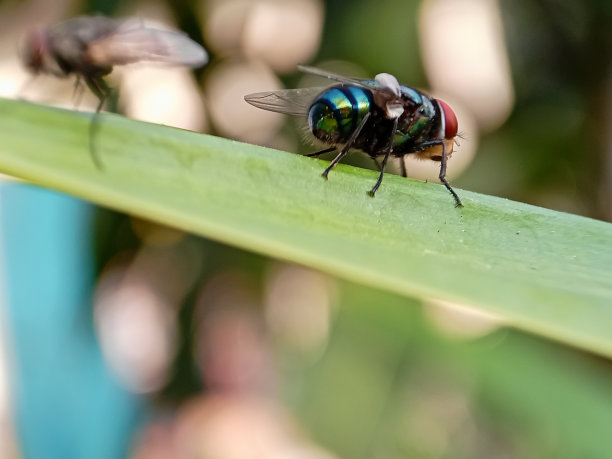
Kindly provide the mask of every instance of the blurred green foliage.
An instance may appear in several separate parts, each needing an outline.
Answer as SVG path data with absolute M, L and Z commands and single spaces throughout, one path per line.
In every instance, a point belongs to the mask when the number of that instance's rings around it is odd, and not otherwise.
M 516 94 L 516 103 L 512 116 L 501 129 L 486 136 L 474 163 L 458 182 L 461 186 L 534 204 L 612 221 L 612 177 L 610 171 L 612 148 L 609 137 L 612 116 L 610 107 L 612 68 L 612 4 L 604 0 L 574 2 L 565 0 L 533 1 L 502 1 L 503 21 Z
M 296 405 L 310 428 L 323 442 L 341 453 L 342 457 L 360 458 L 379 457 L 389 458 L 412 457 L 471 458 L 478 457 L 565 458 L 606 457 L 609 445 L 604 440 L 612 430 L 612 390 L 607 382 L 612 374 L 608 363 L 514 331 L 504 330 L 474 340 L 463 340 L 444 337 L 432 327 L 421 308 L 404 299 L 349 284 L 342 284 L 342 304 L 329 345 L 322 359 L 293 378 L 291 382 L 303 387 Z

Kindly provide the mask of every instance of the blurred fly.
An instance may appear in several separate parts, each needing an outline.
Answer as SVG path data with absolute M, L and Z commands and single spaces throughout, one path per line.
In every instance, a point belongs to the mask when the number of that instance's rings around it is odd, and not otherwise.
M 439 179 L 452 195 L 457 206 L 462 206 L 461 201 L 446 179 L 447 160 L 452 154 L 458 127 L 457 117 L 449 105 L 441 100 L 432 98 L 413 88 L 399 84 L 398 80 L 392 75 L 385 73 L 378 74 L 374 80 L 363 80 L 344 77 L 311 67 L 300 66 L 300 71 L 328 78 L 338 83 L 328 88 L 314 88 L 292 89 L 258 93 L 245 96 L 245 100 L 253 106 L 270 111 L 307 117 L 311 133 L 330 148 L 306 156 L 316 156 L 339 149 L 339 153 L 321 175 L 326 178 L 331 169 L 353 148 L 361 150 L 369 155 L 378 164 L 377 157 L 383 157 L 378 180 L 369 193 L 373 196 L 381 184 L 386 164 L 391 155 L 401 158 L 412 153 L 422 159 L 428 159 L 440 162 Z M 402 175 L 406 176 L 405 165 L 402 159 Z
M 80 88 L 81 79 L 99 100 L 96 115 L 101 109 L 112 91 L 103 78 L 112 71 L 113 66 L 141 62 L 151 62 L 196 68 L 204 65 L 208 59 L 205 49 L 180 31 L 160 29 L 147 26 L 139 19 L 115 19 L 102 16 L 83 16 L 62 22 L 56 25 L 32 30 L 26 37 L 21 57 L 27 68 L 34 74 L 46 73 L 61 77 L 67 77 L 73 74 L 77 77 L 76 89 Z M 97 167 L 102 169 L 102 165 L 95 152 L 94 135 L 97 124 L 95 116 L 90 125 L 90 152 Z
M 154 28 L 148 26 L 138 19 L 115 19 L 102 16 L 82 16 L 45 28 L 33 29 L 26 37 L 21 57 L 27 68 L 34 74 L 45 73 L 61 77 L 66 77 L 73 74 L 84 81 L 98 99 L 98 112 L 109 95 L 110 89 L 103 78 L 112 71 L 113 66 L 141 62 L 151 62 L 190 67 L 198 67 L 206 64 L 208 56 L 204 48 L 181 32 Z

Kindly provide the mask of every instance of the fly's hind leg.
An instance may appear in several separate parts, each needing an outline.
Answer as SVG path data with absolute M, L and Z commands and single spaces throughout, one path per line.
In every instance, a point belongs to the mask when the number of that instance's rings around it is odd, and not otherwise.
M 90 123 L 89 134 L 90 154 L 95 165 L 99 170 L 103 170 L 103 165 L 96 150 L 95 139 L 99 126 L 99 114 L 105 102 L 109 97 L 111 90 L 102 77 L 83 76 L 83 79 L 87 85 L 99 100 L 99 102 L 94 115 Z
M 455 200 L 456 204 L 456 207 L 461 207 L 463 206 L 460 199 L 456 193 L 452 188 L 448 182 L 445 177 L 446 175 L 447 159 L 446 146 L 445 142 L 442 142 L 442 147 L 443 151 L 442 155 L 440 171 L 439 176 L 440 181 L 444 184 Z

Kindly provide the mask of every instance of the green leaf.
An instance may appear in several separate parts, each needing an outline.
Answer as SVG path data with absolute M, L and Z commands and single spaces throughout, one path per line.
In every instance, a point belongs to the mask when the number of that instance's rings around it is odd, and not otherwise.
M 456 209 L 451 196 L 442 186 L 387 175 L 375 198 L 367 195 L 378 173 L 341 164 L 330 173 L 328 182 L 319 177 L 327 162 L 229 140 L 131 120 L 115 115 L 101 115 L 94 142 L 95 152 L 104 167 L 98 170 L 91 158 L 89 130 L 91 114 L 56 109 L 16 101 L 0 100 L 0 171 L 107 206 L 252 251 L 300 263 L 347 279 L 412 297 L 447 300 L 499 316 L 513 326 L 612 357 L 612 224 L 457 189 L 465 207 Z

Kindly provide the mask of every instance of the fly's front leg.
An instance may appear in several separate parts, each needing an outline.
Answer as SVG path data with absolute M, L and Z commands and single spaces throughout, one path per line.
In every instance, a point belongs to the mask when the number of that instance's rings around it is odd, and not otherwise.
M 444 185 L 454 198 L 457 207 L 461 207 L 463 206 L 460 199 L 456 193 L 445 178 L 446 174 L 447 162 L 446 141 L 439 139 L 423 142 L 417 146 L 419 147 L 414 151 L 424 151 L 434 146 L 442 145 L 442 150 L 441 163 L 439 175 L 439 179 Z
M 442 150 L 443 148 L 439 177 L 440 181 L 444 184 L 455 200 L 456 204 L 456 207 L 463 207 L 460 199 L 456 193 L 445 178 L 446 174 L 447 161 L 446 146 L 445 142 L 442 142 Z

